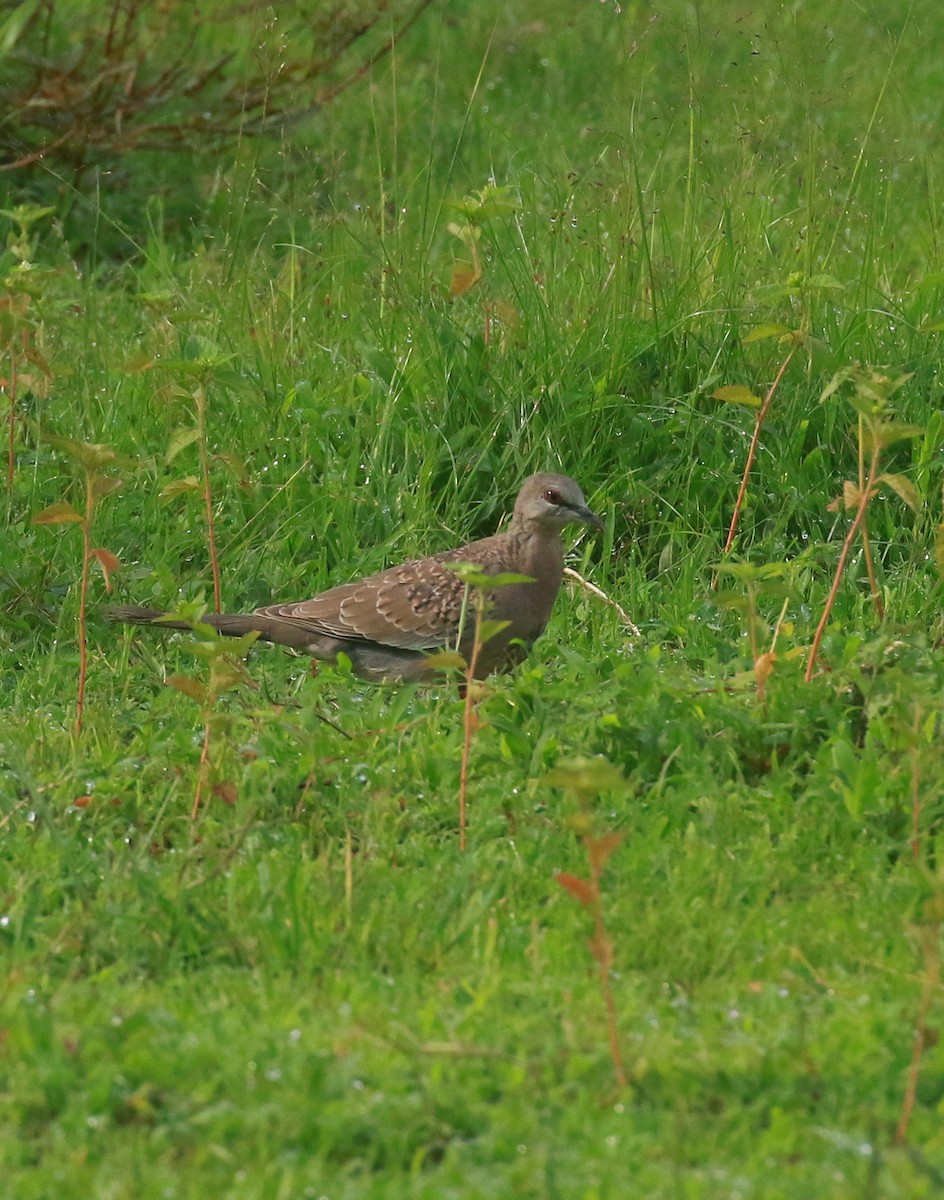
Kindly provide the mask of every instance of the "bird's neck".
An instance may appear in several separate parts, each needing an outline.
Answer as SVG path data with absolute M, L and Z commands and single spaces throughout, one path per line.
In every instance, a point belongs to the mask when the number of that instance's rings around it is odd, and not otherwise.
M 541 583 L 559 585 L 563 571 L 563 548 L 559 532 L 536 526 L 523 525 L 513 531 L 518 541 L 518 560 L 521 566 L 521 571 Z

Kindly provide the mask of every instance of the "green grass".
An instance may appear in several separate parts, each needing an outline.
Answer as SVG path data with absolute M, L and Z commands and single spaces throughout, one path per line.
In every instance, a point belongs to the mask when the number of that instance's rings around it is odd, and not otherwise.
M 944 1180 L 941 990 L 935 975 L 942 919 L 941 580 L 934 553 L 941 508 L 939 145 L 944 70 L 935 51 L 938 5 L 922 0 L 892 19 L 881 5 L 844 6 L 828 19 L 806 7 L 665 5 L 474 5 L 431 10 L 372 79 L 278 143 L 246 143 L 221 160 L 137 159 L 33 228 L 34 332 L 54 382 L 20 397 L 14 484 L 0 506 L 0 1169 L 11 1197 L 110 1197 L 645 1197 L 695 1200 L 935 1197 Z M 202 508 L 192 494 L 162 499 L 164 487 L 199 470 L 194 445 L 166 461 L 174 431 L 191 426 L 195 337 L 230 355 L 209 377 L 208 420 L 215 458 L 212 469 L 225 605 L 235 611 L 319 588 L 495 529 L 527 472 L 561 468 L 578 479 L 608 528 L 574 546 L 572 564 L 626 608 L 643 632 L 632 640 L 609 607 L 569 590 L 528 661 L 482 703 L 472 762 L 469 852 L 458 853 L 457 806 L 463 711 L 452 690 L 374 689 L 267 648 L 247 660 L 257 686 L 227 692 L 214 715 L 216 791 L 191 823 L 203 726 L 199 707 L 164 680 L 202 669 L 184 639 L 106 626 L 102 580 L 93 576 L 88 693 L 83 732 L 74 733 L 80 532 L 31 522 L 50 503 L 82 500 L 74 470 L 37 430 L 108 444 L 137 462 L 97 510 L 94 541 L 120 557 L 119 599 L 168 606 L 213 595 Z M 887 617 L 878 622 L 857 555 L 843 584 L 821 652 L 827 670 L 805 685 L 804 664 L 850 518 L 826 509 L 856 472 L 855 412 L 842 395 L 819 403 L 831 374 L 856 360 L 911 377 L 894 398 L 896 415 L 926 431 L 889 449 L 886 469 L 910 476 L 923 502 L 915 515 L 890 491 L 874 501 L 869 519 Z M 740 562 L 792 564 L 790 601 L 764 703 L 756 697 L 743 616 L 711 588 L 752 427 L 751 412 L 711 398 L 726 383 L 766 389 L 786 351 L 742 338 L 769 321 L 810 327 L 766 424 L 735 552 Z M 604 871 L 604 913 L 614 944 L 613 986 L 630 1087 L 616 1089 L 585 911 L 555 882 L 555 871 L 586 875 L 576 800 L 545 782 L 552 769 L 589 754 L 617 764 L 627 785 L 593 800 L 595 828 L 625 835 Z M 453 204 L 493 181 L 517 202 L 481 220 L 482 283 L 450 301 L 452 268 L 469 259 Z M 927 1035 L 906 1142 L 896 1141 L 924 992 Z M 766 647 L 783 601 L 772 589 L 758 599 Z M 914 797 L 919 800 L 920 856 L 912 855 Z

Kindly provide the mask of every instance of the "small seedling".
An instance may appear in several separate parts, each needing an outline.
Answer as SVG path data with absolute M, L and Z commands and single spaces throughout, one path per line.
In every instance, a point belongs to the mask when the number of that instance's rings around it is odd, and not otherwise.
M 133 460 L 122 456 L 106 445 L 86 443 L 52 434 L 44 434 L 43 440 L 59 451 L 72 463 L 80 468 L 83 480 L 85 502 L 84 511 L 79 511 L 68 501 L 60 500 L 33 516 L 33 524 L 47 525 L 78 524 L 82 532 L 82 552 L 77 630 L 80 660 L 77 694 L 75 729 L 81 731 L 87 672 L 87 644 L 86 625 L 87 603 L 91 563 L 96 562 L 102 573 L 107 591 L 111 591 L 111 575 L 120 565 L 118 558 L 109 550 L 93 546 L 93 524 L 97 503 L 121 488 L 122 480 L 106 472 L 133 467 Z
M 497 185 L 493 182 L 482 189 L 450 204 L 463 220 L 448 223 L 447 230 L 467 247 L 472 262 L 456 262 L 453 267 L 450 285 L 450 298 L 455 299 L 466 294 L 482 281 L 484 274 L 479 245 L 482 234 L 481 222 L 519 211 L 520 205 L 511 187 Z M 484 317 L 483 343 L 486 348 L 492 343 L 492 327 L 497 321 L 506 326 L 515 325 L 518 313 L 509 301 L 484 299 L 482 304 Z
M 944 878 L 939 874 L 932 880 L 933 892 L 923 903 L 919 922 L 914 925 L 911 932 L 920 949 L 923 963 L 920 995 L 913 1033 L 912 1052 L 906 1079 L 905 1091 L 895 1134 L 896 1145 L 906 1143 L 911 1116 L 915 1105 L 925 1050 L 934 1045 L 937 1039 L 936 1031 L 928 1024 L 933 1001 L 941 992 L 941 934 L 944 927 Z
M 920 498 L 912 480 L 898 474 L 880 473 L 882 452 L 897 442 L 918 437 L 924 432 L 921 427 L 891 420 L 890 397 L 909 379 L 909 375 L 892 378 L 872 369 L 854 366 L 836 374 L 823 392 L 822 400 L 828 400 L 848 381 L 855 387 L 849 401 L 858 413 L 856 429 L 859 469 L 858 481 L 844 481 L 842 494 L 830 507 L 854 512 L 854 517 L 844 540 L 832 583 L 813 639 L 805 675 L 807 683 L 812 679 L 820 647 L 855 538 L 861 532 L 864 546 L 868 546 L 867 523 L 867 507 L 884 485 L 890 488 L 915 512 L 920 506 Z M 871 554 L 865 552 L 873 598 L 878 596 L 878 587 L 871 564 Z M 884 614 L 883 608 L 876 606 L 880 619 Z
M 177 429 L 171 437 L 165 460 L 170 463 L 188 446 L 196 443 L 199 459 L 200 477 L 189 475 L 173 481 L 162 489 L 161 495 L 166 501 L 188 493 L 197 493 L 204 503 L 208 551 L 213 587 L 214 611 L 219 613 L 222 608 L 221 575 L 215 528 L 214 506 L 210 475 L 210 455 L 207 437 L 207 391 L 213 374 L 232 359 L 232 355 L 224 353 L 209 339 L 194 335 L 187 340 L 185 357 L 170 364 L 175 371 L 192 379 L 195 385 L 181 391 L 193 404 L 196 424 Z M 218 454 L 213 456 L 225 463 L 242 482 L 246 482 L 245 466 L 234 455 Z
M 167 684 L 196 702 L 200 706 L 203 734 L 197 781 L 190 819 L 195 822 L 208 787 L 231 804 L 236 796 L 235 785 L 228 779 L 224 768 L 225 742 L 222 738 L 225 726 L 225 716 L 219 712 L 219 699 L 239 685 L 255 686 L 242 660 L 259 635 L 253 631 L 239 638 L 223 638 L 211 627 L 200 620 L 203 613 L 191 611 L 166 614 L 165 620 L 189 620 L 198 639 L 186 645 L 188 649 L 207 664 L 207 675 L 205 681 L 191 675 L 175 674 L 167 678 Z
M 730 575 L 744 586 L 744 593 L 734 592 L 720 593 L 717 598 L 718 605 L 738 612 L 742 619 L 750 647 L 753 676 L 759 703 L 763 706 L 766 701 L 766 684 L 775 667 L 777 656 L 777 645 L 793 593 L 789 577 L 795 569 L 795 564 L 782 563 L 753 564 L 752 563 L 718 563 L 716 579 L 722 574 Z M 762 650 L 761 640 L 768 632 L 768 627 L 758 613 L 758 600 L 761 595 L 768 599 L 775 598 L 783 601 L 768 649 Z
M 606 930 L 603 912 L 601 881 L 604 866 L 624 837 L 618 832 L 596 833 L 592 809 L 593 798 L 601 792 L 624 787 L 625 781 L 619 769 L 604 759 L 579 757 L 560 765 L 546 778 L 547 785 L 571 792 L 577 801 L 577 813 L 568 821 L 584 846 L 588 864 L 588 875 L 585 879 L 566 872 L 555 873 L 555 880 L 590 913 L 594 930 L 587 944 L 597 966 L 600 991 L 606 1015 L 609 1049 L 617 1084 L 622 1089 L 628 1084 L 619 1037 L 615 1002 L 612 991 L 611 974 L 613 959 L 613 943 Z
M 0 376 L 0 391 L 6 392 L 9 402 L 8 416 L 6 485 L 8 492 L 12 491 L 15 469 L 16 429 L 20 397 L 27 391 L 45 397 L 48 393 L 52 372 L 38 345 L 41 322 L 36 313 L 36 301 L 42 298 L 42 273 L 35 270 L 32 261 L 36 249 L 31 234 L 32 225 L 54 212 L 55 208 L 21 205 L 11 210 L 0 210 L 0 216 L 11 220 L 17 227 L 6 236 L 6 251 L 16 263 L 4 277 L 0 294 L 0 351 L 8 363 L 8 374 Z

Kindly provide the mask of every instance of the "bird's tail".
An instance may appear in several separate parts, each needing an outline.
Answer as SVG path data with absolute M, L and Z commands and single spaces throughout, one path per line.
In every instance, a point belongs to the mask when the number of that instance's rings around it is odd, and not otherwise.
M 261 640 L 278 643 L 304 650 L 312 640 L 311 630 L 304 628 L 300 622 L 253 614 L 244 615 L 208 613 L 201 618 L 201 623 L 211 627 L 224 636 L 239 637 L 251 632 L 257 632 Z M 160 609 L 131 605 L 118 605 L 106 608 L 103 614 L 111 622 L 153 626 L 158 629 L 192 630 L 192 623 L 185 620 L 170 617 Z

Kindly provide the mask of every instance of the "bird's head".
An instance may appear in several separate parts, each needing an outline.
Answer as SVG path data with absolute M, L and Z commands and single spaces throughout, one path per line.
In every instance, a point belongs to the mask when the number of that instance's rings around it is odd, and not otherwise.
M 514 510 L 514 519 L 517 524 L 556 531 L 571 523 L 582 523 L 597 529 L 604 529 L 604 522 L 588 508 L 582 491 L 575 480 L 560 474 L 546 472 L 533 475 L 526 479 L 518 495 Z

